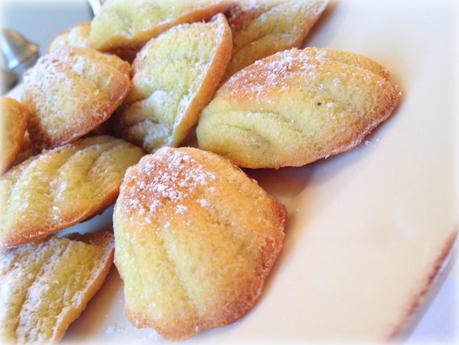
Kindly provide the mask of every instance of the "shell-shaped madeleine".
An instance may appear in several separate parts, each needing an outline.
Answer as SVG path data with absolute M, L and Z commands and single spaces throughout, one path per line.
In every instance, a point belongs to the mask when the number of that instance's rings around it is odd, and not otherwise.
M 150 39 L 178 24 L 196 22 L 209 19 L 214 15 L 220 12 L 224 12 L 229 6 L 229 0 L 176 0 L 172 1 L 166 0 L 112 0 L 105 3 L 92 21 L 90 36 L 90 45 L 101 51 L 113 51 L 140 48 Z
M 197 135 L 200 148 L 218 153 L 230 159 L 239 166 L 250 168 L 276 168 L 288 166 L 301 166 L 351 149 L 357 145 L 377 126 L 389 117 L 400 102 L 401 93 L 397 85 L 392 82 L 388 71 L 372 60 L 356 54 L 328 49 L 308 48 L 302 50 L 295 49 L 281 52 L 255 63 L 236 74 L 223 85 L 212 102 L 203 111 L 197 130 Z
M 11 169 L 0 178 L 0 203 L 2 211 L 0 215 L 0 247 L 13 247 L 47 237 L 65 228 L 90 218 L 114 202 L 118 194 L 121 181 L 127 168 L 137 162 L 143 156 L 143 151 L 139 148 L 120 139 L 116 139 L 108 136 L 100 136 L 85 139 L 32 157 Z
M 25 106 L 19 102 L 11 98 L 0 98 L 0 174 L 1 174 L 11 167 L 14 163 L 20 152 L 24 142 L 24 137 L 26 132 L 27 124 L 29 117 L 29 112 Z
M 190 337 L 201 331 L 233 322 L 241 317 L 253 307 L 260 295 L 264 283 L 282 247 L 287 214 L 284 207 L 260 188 L 257 184 L 227 160 L 215 154 L 191 148 L 162 148 L 152 155 L 146 156 L 135 166 L 128 169 L 114 210 L 115 262 L 124 282 L 125 312 L 130 321 L 137 327 L 152 327 L 166 338 L 177 339 Z
M 152 152 L 162 146 L 176 146 L 180 144 L 199 120 L 199 116 L 202 110 L 212 98 L 220 82 L 231 55 L 232 44 L 231 37 L 231 32 L 224 15 L 218 14 L 212 22 L 204 23 L 183 24 L 175 27 L 148 42 L 138 55 L 134 63 L 133 87 L 123 108 L 117 116 L 116 120 L 119 134 L 127 140 L 142 146 L 147 152 Z
M 88 302 L 102 285 L 108 273 L 113 261 L 114 242 L 112 233 L 108 231 L 103 231 L 70 238 L 52 238 L 47 241 L 30 244 L 14 249 L 5 251 L 0 254 L 0 280 L 2 284 L 2 298 L 0 308 L 0 339 L 3 343 L 19 344 L 58 343 L 68 327 L 80 314 L 85 308 Z
M 71 47 L 66 49 L 58 49 L 39 59 L 36 65 L 26 74 L 24 87 L 23 100 L 30 110 L 31 114 L 28 129 L 32 143 L 35 149 L 51 148 L 74 141 L 97 127 L 108 119 L 124 99 L 130 88 L 130 65 L 115 56 L 103 54 L 92 49 Z
M 263 0 L 249 1 L 239 0 L 237 5 L 233 6 L 229 12 L 229 22 L 232 29 L 234 45 L 232 59 L 225 74 L 225 80 L 238 71 L 258 60 L 264 58 L 282 50 L 301 47 L 307 35 L 327 6 L 328 0 Z

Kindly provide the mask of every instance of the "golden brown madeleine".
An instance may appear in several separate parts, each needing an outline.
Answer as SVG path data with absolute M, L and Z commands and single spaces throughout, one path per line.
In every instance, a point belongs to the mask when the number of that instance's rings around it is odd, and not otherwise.
M 140 48 L 150 39 L 178 24 L 196 22 L 209 19 L 217 13 L 222 12 L 228 9 L 230 1 L 226 0 L 154 0 L 112 0 L 105 3 L 92 21 L 90 36 L 90 45 L 101 51 L 111 51 L 136 49 Z
M 53 39 L 48 49 L 49 52 L 64 48 L 75 47 L 86 48 L 90 47 L 89 42 L 90 27 L 90 23 L 83 23 L 61 33 Z
M 301 166 L 332 155 L 347 151 L 358 145 L 372 130 L 391 115 L 399 103 L 401 95 L 399 88 L 390 79 L 389 72 L 372 60 L 356 54 L 328 49 L 307 48 L 303 50 L 294 49 L 278 53 L 255 63 L 231 77 L 221 88 L 214 99 L 203 112 L 197 130 L 197 135 L 200 148 L 218 153 L 230 159 L 238 166 L 252 168 L 278 168 L 288 166 Z
M 162 148 L 152 155 L 145 156 L 136 166 L 129 168 L 124 179 L 114 213 L 115 249 L 115 263 L 124 281 L 125 311 L 128 318 L 137 327 L 151 327 L 170 340 L 190 337 L 201 331 L 231 323 L 240 318 L 252 308 L 259 297 L 265 281 L 282 247 L 287 216 L 285 208 L 227 160 L 215 154 L 192 148 Z
M 263 0 L 249 1 L 239 0 L 237 4 L 230 9 L 228 18 L 233 32 L 233 39 L 234 43 L 233 56 L 225 75 L 225 79 L 259 59 L 264 58 L 282 50 L 301 47 L 307 35 L 327 6 L 328 0 Z
M 29 343 L 38 344 L 59 342 L 70 324 L 77 319 L 88 303 L 102 285 L 109 271 L 113 261 L 113 235 L 109 230 L 70 238 L 52 238 L 47 241 L 25 245 L 19 248 L 6 251 L 0 254 L 0 276 L 2 296 L 0 307 L 0 340 L 7 343 Z
M 2 174 L 13 165 L 22 147 L 29 117 L 29 112 L 25 106 L 12 98 L 4 98 L 0 98 L 0 174 Z
M 0 215 L 0 247 L 12 247 L 45 238 L 65 228 L 90 218 L 114 202 L 118 194 L 120 185 L 126 169 L 137 162 L 143 154 L 142 150 L 122 140 L 107 136 L 100 136 L 85 139 L 32 157 L 11 169 L 0 178 L 0 203 L 2 211 Z
M 36 65 L 26 74 L 24 87 L 23 100 L 30 110 L 31 114 L 28 129 L 33 146 L 37 150 L 56 147 L 60 145 L 72 142 L 96 128 L 108 119 L 124 99 L 130 89 L 130 67 L 128 63 L 123 61 L 117 57 L 100 53 L 92 49 L 80 48 L 58 49 L 39 59 Z
M 126 139 L 143 147 L 146 151 L 151 152 L 162 146 L 177 146 L 182 142 L 199 120 L 199 116 L 202 110 L 212 98 L 220 82 L 230 58 L 232 46 L 231 32 L 224 15 L 219 14 L 210 23 L 196 23 L 179 25 L 151 40 L 139 53 L 134 63 L 134 70 L 133 87 L 126 102 L 123 110 L 116 119 L 119 134 Z

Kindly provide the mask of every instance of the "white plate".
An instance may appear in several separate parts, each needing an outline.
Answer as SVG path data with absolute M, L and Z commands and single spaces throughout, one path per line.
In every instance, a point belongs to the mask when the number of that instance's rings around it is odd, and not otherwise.
M 361 53 L 375 59 L 393 71 L 405 94 L 402 104 L 395 115 L 354 151 L 303 168 L 248 172 L 265 188 L 287 205 L 290 215 L 285 246 L 258 304 L 251 312 L 235 324 L 198 335 L 186 343 L 237 343 L 269 340 L 275 342 L 325 340 L 384 340 L 400 330 L 421 300 L 448 251 L 458 221 L 456 151 L 454 138 L 456 134 L 454 103 L 454 45 L 447 38 L 452 37 L 458 8 L 452 2 L 424 1 L 346 1 L 331 6 L 310 37 L 308 45 L 341 49 Z M 123 316 L 122 284 L 114 268 L 104 286 L 69 330 L 64 340 L 75 341 L 148 343 L 164 341 L 152 329 L 137 330 Z M 110 221 L 111 209 L 103 215 L 71 229 L 77 231 L 99 228 Z

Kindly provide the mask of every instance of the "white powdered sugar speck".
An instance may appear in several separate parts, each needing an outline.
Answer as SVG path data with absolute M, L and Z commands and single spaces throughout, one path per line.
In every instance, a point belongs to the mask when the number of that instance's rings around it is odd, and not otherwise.
M 183 214 L 189 209 L 186 206 L 182 205 L 178 205 L 176 208 L 176 212 L 179 214 Z

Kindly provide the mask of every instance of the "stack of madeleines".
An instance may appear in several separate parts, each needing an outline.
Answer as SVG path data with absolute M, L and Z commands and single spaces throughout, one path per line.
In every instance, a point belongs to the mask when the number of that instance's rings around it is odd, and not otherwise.
M 265 281 L 282 248 L 287 218 L 286 209 L 240 169 L 296 167 L 352 149 L 393 113 L 400 100 L 400 92 L 387 70 L 372 60 L 354 53 L 318 48 L 300 49 L 309 31 L 327 6 L 327 0 L 195 0 L 107 0 L 91 23 L 79 25 L 57 36 L 44 56 L 26 74 L 21 100 L 1 99 L 0 223 L 1 339 L 19 343 L 58 342 L 102 284 L 114 260 L 124 284 L 125 314 L 135 327 L 151 327 L 168 339 L 184 339 L 204 330 L 232 323 L 248 312 L 258 300 Z M 60 231 L 94 216 L 115 202 L 113 220 L 114 234 L 109 230 L 84 235 L 58 236 Z M 198 148 L 178 148 L 196 130 Z

